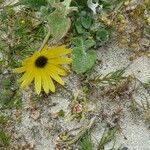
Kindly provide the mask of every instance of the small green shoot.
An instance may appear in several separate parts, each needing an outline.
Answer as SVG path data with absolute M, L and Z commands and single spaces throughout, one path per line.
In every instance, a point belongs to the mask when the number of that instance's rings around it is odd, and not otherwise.
M 108 84 L 106 83 L 111 84 L 116 84 L 120 82 L 122 80 L 127 78 L 125 75 L 124 77 L 125 69 L 121 69 L 116 71 L 111 72 L 106 75 L 102 77 L 102 75 L 96 77 L 93 81 L 93 83 L 97 83 Z
M 10 141 L 11 139 L 10 135 L 2 131 L 0 131 L 0 147 L 8 147 L 10 145 Z
M 65 113 L 63 109 L 62 109 L 58 111 L 57 115 L 60 117 L 64 117 L 65 115 Z
M 93 150 L 93 146 L 91 138 L 91 134 L 89 132 L 85 133 L 85 134 L 81 139 L 79 143 L 80 147 L 79 150 Z
M 117 129 L 118 128 L 114 127 L 112 128 L 111 128 L 107 130 L 105 130 L 100 141 L 98 146 L 98 150 L 104 150 L 105 145 L 109 143 L 110 142 L 115 139 L 115 136 Z

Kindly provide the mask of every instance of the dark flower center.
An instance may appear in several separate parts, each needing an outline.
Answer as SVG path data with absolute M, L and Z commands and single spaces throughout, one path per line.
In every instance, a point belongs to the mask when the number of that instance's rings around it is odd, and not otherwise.
M 44 68 L 47 63 L 48 59 L 44 56 L 41 56 L 37 58 L 35 62 L 35 66 L 39 68 Z

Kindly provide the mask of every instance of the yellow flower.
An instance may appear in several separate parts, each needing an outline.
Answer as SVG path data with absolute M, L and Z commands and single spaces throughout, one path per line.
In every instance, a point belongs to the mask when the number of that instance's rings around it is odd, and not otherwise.
M 61 79 L 60 75 L 63 76 L 67 75 L 67 73 L 65 69 L 64 69 L 62 65 L 65 64 L 70 64 L 72 61 L 72 59 L 67 57 L 65 57 L 65 55 L 71 53 L 71 49 L 67 49 L 64 45 L 56 47 L 49 47 L 46 45 L 41 51 L 37 51 L 30 57 L 25 59 L 22 63 L 22 67 L 14 69 L 14 72 L 17 73 L 24 73 L 22 77 L 19 80 L 22 89 L 29 85 L 34 79 L 35 89 L 36 93 L 39 95 L 43 87 L 43 90 L 47 93 L 49 93 L 49 91 L 55 92 L 55 86 L 53 82 L 53 80 L 57 81 L 59 84 L 64 85 L 64 81 Z

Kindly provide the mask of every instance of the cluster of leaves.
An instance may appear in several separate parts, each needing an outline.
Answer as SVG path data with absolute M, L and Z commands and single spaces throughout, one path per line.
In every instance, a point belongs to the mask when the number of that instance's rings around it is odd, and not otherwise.
M 70 5 L 71 1 L 64 0 L 63 2 L 52 0 L 47 1 L 47 0 L 27 0 L 20 0 L 20 3 L 33 10 L 36 11 L 40 12 L 40 19 L 47 25 L 48 29 L 47 29 L 50 33 L 49 32 L 48 39 L 51 35 L 51 42 L 57 43 L 63 36 L 65 36 L 68 31 L 70 27 L 71 22 L 69 17 L 67 17 L 68 13 L 74 8 L 71 8 Z
M 96 21 L 93 17 L 92 12 L 88 9 L 86 0 L 81 2 L 77 0 L 72 1 L 63 0 L 65 1 L 45 0 L 19 0 L 19 2 L 13 6 L 23 6 L 23 10 L 16 13 L 13 9 L 13 7 L 7 7 L 1 14 L 1 21 L 5 21 L 5 25 L 1 30 L 6 32 L 4 33 L 10 36 L 10 44 L 7 49 L 11 49 L 10 54 L 12 57 L 7 59 L 10 60 L 11 65 L 17 66 L 12 55 L 13 53 L 19 57 L 21 55 L 25 56 L 29 51 L 29 50 L 33 51 L 39 47 L 41 40 L 45 37 L 47 31 L 46 42 L 50 37 L 52 43 L 57 43 L 60 39 L 66 35 L 71 25 L 71 21 L 68 16 L 69 12 L 78 8 L 78 11 L 77 11 L 71 15 L 72 19 L 73 40 L 78 38 L 79 44 L 80 45 L 72 43 L 73 49 L 73 70 L 80 74 L 85 72 L 92 68 L 95 63 L 96 59 L 96 52 L 90 49 L 106 42 L 110 35 L 110 31 L 102 26 L 94 28 Z M 88 42 L 93 43 L 89 46 L 83 46 Z M 87 40 L 81 47 L 81 43 L 83 40 Z M 37 18 L 37 13 L 40 14 Z M 83 61 L 78 61 L 78 59 L 81 60 Z M 37 46 L 30 47 L 34 45 Z M 72 7 L 70 7 L 70 3 Z
M 109 39 L 110 35 L 110 29 L 103 27 L 105 26 L 97 25 L 96 22 L 96 17 L 95 19 L 91 11 L 87 8 L 87 12 L 86 9 L 82 10 L 79 6 L 79 10 L 73 14 L 72 19 L 72 23 L 73 37 L 71 42 L 73 47 L 73 68 L 76 73 L 81 74 L 86 72 L 90 69 L 92 68 L 96 61 L 96 51 L 92 50 L 91 49 L 95 48 L 104 44 Z

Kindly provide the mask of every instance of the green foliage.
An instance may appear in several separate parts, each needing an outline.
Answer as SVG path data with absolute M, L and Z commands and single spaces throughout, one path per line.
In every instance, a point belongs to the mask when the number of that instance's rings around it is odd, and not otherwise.
M 50 28 L 52 39 L 53 41 L 57 41 L 61 39 L 62 37 L 66 35 L 70 27 L 71 23 L 70 19 L 66 16 L 63 15 L 63 12 L 57 12 L 57 11 L 53 13 L 48 16 L 48 23 Z
M 4 131 L 0 131 L 0 147 L 8 147 L 10 143 L 11 138 L 9 134 L 5 133 Z
M 15 12 L 14 11 L 11 7 L 8 7 L 4 8 L 4 10 L 0 12 L 0 21 L 4 21 L 5 23 L 6 19 L 7 19 L 12 16 L 13 16 Z
M 0 127 L 3 127 L 7 125 L 7 122 L 8 120 L 5 116 L 1 115 L 0 116 Z
M 19 94 L 17 93 L 18 89 L 18 86 L 17 88 L 15 81 L 16 83 L 16 80 L 14 76 L 12 75 L 7 75 L 1 79 L 0 84 L 1 91 L 0 104 L 0 109 L 13 108 L 17 108 L 21 107 L 21 98 Z
M 107 130 L 105 130 L 100 141 L 98 146 L 98 150 L 104 150 L 104 146 L 107 144 L 115 138 L 115 136 L 117 129 L 118 128 L 115 127 L 111 128 Z
M 96 32 L 96 39 L 100 42 L 106 42 L 108 39 L 110 34 L 109 31 L 104 28 L 99 28 Z
M 40 9 L 41 15 L 41 19 L 44 20 L 42 21 L 47 20 L 47 16 L 51 14 L 55 9 L 54 7 L 47 5 L 49 6 L 42 6 Z
M 51 36 L 51 42 L 54 43 L 58 42 L 60 39 L 66 35 L 70 27 L 71 23 L 71 21 L 69 17 L 67 15 L 75 8 L 70 7 L 71 0 L 67 1 L 66 0 L 62 2 L 57 2 L 55 3 L 50 1 L 49 3 L 50 3 L 52 8 L 51 9 L 51 13 L 48 13 L 49 9 L 48 7 L 42 7 L 41 10 L 42 15 L 44 19 L 43 21 L 47 21 L 48 31 L 47 37 L 45 37 L 46 42 Z
M 144 0 L 144 3 L 148 11 L 150 11 L 150 0 Z
M 4 2 L 4 0 L 0 0 L 0 4 Z
M 18 109 L 22 107 L 22 100 L 19 94 L 15 91 L 14 91 L 10 93 L 6 93 L 6 90 L 4 94 L 6 95 L 4 95 L 5 97 L 4 96 L 5 100 L 5 102 L 3 98 L 3 100 L 4 102 L 1 108 L 2 110 L 6 109 L 10 109 L 14 108 Z M 8 98 L 7 100 L 5 99 Z M 10 92 L 9 90 L 8 92 Z
M 118 9 L 119 8 L 120 8 L 124 1 L 125 3 L 125 0 L 102 0 L 98 3 L 101 5 L 103 5 L 103 10 L 109 12 L 111 12 Z
M 7 131 L 8 119 L 7 117 L 0 114 L 0 149 L 7 148 L 8 148 L 8 147 L 10 143 L 11 137 Z
M 80 149 L 78 150 L 93 150 L 93 145 L 91 140 L 91 136 L 90 133 L 87 132 L 81 139 L 79 143 L 80 147 Z
M 91 27 L 93 23 L 93 19 L 91 14 L 84 11 L 80 11 L 82 12 L 76 13 L 75 14 L 74 18 L 75 16 L 74 25 L 74 26 L 77 32 L 77 33 L 82 34 L 88 30 L 90 30 L 90 26 Z
M 72 26 L 73 36 L 75 37 L 71 42 L 74 47 L 73 50 L 73 70 L 77 73 L 79 74 L 87 72 L 88 70 L 92 68 L 96 61 L 96 52 L 92 50 L 88 50 L 92 47 L 96 47 L 101 45 L 105 43 L 109 38 L 111 34 L 110 30 L 106 28 L 99 25 L 97 25 L 96 20 L 92 14 L 92 13 L 84 9 L 83 11 L 82 9 L 77 12 L 74 12 L 72 15 L 72 22 L 73 20 Z
M 16 16 L 14 24 L 12 28 L 13 31 L 16 38 L 21 38 L 21 40 L 23 40 L 28 41 L 29 39 L 29 38 L 28 34 L 32 27 L 32 23 L 30 18 L 27 17 L 23 14 L 24 15 Z
M 32 9 L 37 10 L 41 10 L 39 9 L 43 6 L 46 6 L 48 4 L 47 1 L 48 0 L 20 0 L 20 4 L 25 5 L 28 7 L 30 7 Z
M 81 38 L 77 37 L 78 38 L 74 38 L 73 41 L 74 46 L 73 51 L 73 61 L 72 65 L 75 72 L 76 70 L 76 73 L 80 74 L 84 73 L 93 67 L 94 63 L 95 65 L 96 57 L 97 57 L 95 51 L 91 50 L 89 50 L 93 45 L 94 47 L 95 42 L 91 39 L 85 39 L 85 40 Z
M 72 0 L 72 4 L 73 6 L 82 7 L 87 7 L 87 0 Z
M 121 70 L 114 71 L 109 73 L 103 77 L 101 75 L 95 78 L 94 81 L 95 83 L 99 83 L 108 84 L 106 83 L 111 84 L 116 84 L 120 82 L 122 80 L 127 78 L 125 75 L 124 77 L 125 69 L 119 69 Z
M 8 7 L 6 10 L 6 8 L 2 11 L 5 15 L 3 16 L 1 13 L 0 18 L 2 21 L 3 19 L 3 23 L 0 30 L 1 34 L 6 36 L 4 36 L 0 37 L 1 40 L 0 45 L 0 49 L 4 56 L 5 56 L 3 59 L 3 63 L 4 65 L 4 61 L 11 67 L 13 68 L 18 66 L 19 59 L 22 59 L 28 55 L 29 55 L 39 47 L 40 43 L 40 41 L 44 38 L 45 34 L 45 30 L 44 23 L 40 22 L 39 20 L 35 20 L 35 18 L 30 17 L 35 14 L 30 10 L 20 10 L 19 12 L 15 12 L 12 8 Z M 3 17 L 5 16 L 5 20 Z
M 40 11 L 40 17 L 39 19 L 44 22 L 45 22 L 48 29 L 47 28 L 48 32 L 47 35 L 44 40 L 44 43 L 46 40 L 46 43 L 50 36 L 51 38 L 51 42 L 57 43 L 56 42 L 58 41 L 67 34 L 68 31 L 70 27 L 71 22 L 69 17 L 67 16 L 68 14 L 72 9 L 73 8 L 69 7 L 71 2 L 72 1 L 66 1 L 66 0 L 62 2 L 51 0 L 48 1 L 44 0 L 38 1 L 40 0 L 21 0 L 20 2 L 25 5 L 36 10 Z M 22 25 L 23 24 L 19 25 L 20 26 L 18 27 L 22 27 Z M 21 20 L 21 24 L 22 22 Z
M 65 113 L 63 109 L 62 109 L 57 113 L 59 117 L 64 117 L 65 115 Z

